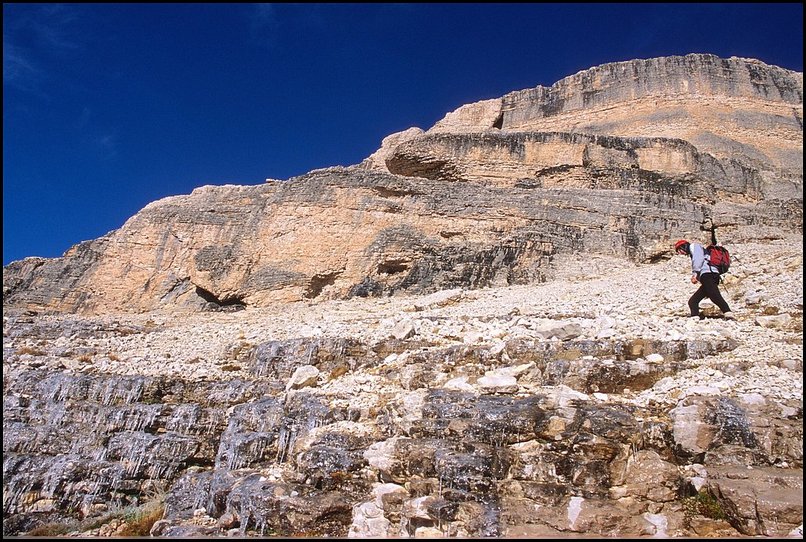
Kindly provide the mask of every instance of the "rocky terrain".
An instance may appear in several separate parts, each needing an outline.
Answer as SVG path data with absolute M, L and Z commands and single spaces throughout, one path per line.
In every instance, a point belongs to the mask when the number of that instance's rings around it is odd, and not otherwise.
M 113 233 L 75 246 L 59 259 L 27 258 L 4 267 L 3 536 L 318 537 L 802 537 L 803 449 L 802 74 L 747 59 L 689 55 L 598 66 L 556 83 L 461 107 L 426 131 L 415 128 L 387 137 L 378 151 L 356 166 L 329 168 L 261 186 L 212 186 L 152 203 Z M 676 238 L 709 240 L 701 225 L 710 218 L 735 261 L 721 288 L 738 319 L 728 321 L 707 301 L 703 320 L 688 318 L 690 260 L 672 251 Z
M 570 256 L 561 275 L 544 284 L 442 292 L 430 295 L 295 303 L 282 306 L 200 314 L 4 316 L 4 502 L 7 534 L 31 528 L 41 518 L 69 511 L 90 516 L 142 499 L 156 483 L 164 490 L 165 514 L 152 533 L 167 536 L 298 535 L 383 536 L 642 536 L 786 536 L 802 524 L 802 250 L 797 239 L 784 237 L 765 242 L 731 245 L 739 262 L 722 287 L 739 320 L 726 321 L 706 302 L 706 320 L 687 318 L 689 260 L 683 256 L 641 266 L 602 256 L 587 262 Z M 699 496 L 713 500 L 714 512 L 691 508 Z

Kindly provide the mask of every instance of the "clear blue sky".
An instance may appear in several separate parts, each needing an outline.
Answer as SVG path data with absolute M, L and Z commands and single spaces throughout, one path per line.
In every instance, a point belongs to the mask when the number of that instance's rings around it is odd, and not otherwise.
M 186 194 L 204 184 L 259 184 L 267 177 L 285 179 L 321 167 L 356 164 L 376 150 L 385 136 L 415 126 L 426 129 L 458 106 L 557 81 L 584 69 L 608 62 L 692 53 L 748 57 L 802 72 L 803 4 L 568 4 L 3 4 L 3 263 L 29 256 L 56 257 L 75 244 L 115 230 L 148 203 L 170 195 Z

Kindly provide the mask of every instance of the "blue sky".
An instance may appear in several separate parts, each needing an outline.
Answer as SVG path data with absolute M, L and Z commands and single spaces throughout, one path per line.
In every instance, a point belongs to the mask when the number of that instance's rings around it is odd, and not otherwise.
M 356 164 L 376 150 L 385 136 L 415 126 L 425 129 L 461 105 L 540 85 L 548 86 L 562 78 L 602 63 L 692 53 L 748 57 L 797 71 L 803 71 L 803 4 L 498 4 L 3 4 L 3 264 L 28 256 L 56 257 L 80 241 L 97 238 L 115 229 L 150 202 L 209 184 L 260 184 L 268 177 L 284 179 L 321 167 Z

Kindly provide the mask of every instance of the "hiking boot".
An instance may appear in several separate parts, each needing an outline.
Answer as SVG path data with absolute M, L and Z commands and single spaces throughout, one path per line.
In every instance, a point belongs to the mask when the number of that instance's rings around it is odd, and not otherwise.
M 724 313 L 724 318 L 728 320 L 736 320 L 736 318 L 733 312 L 731 311 L 729 311 Z

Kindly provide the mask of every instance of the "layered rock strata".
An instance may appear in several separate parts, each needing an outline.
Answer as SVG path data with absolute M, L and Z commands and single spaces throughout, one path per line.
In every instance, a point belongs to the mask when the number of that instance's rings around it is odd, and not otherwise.
M 331 299 L 531 283 L 545 279 L 557 254 L 581 251 L 623 256 L 639 262 L 667 256 L 672 238 L 695 234 L 707 216 L 729 237 L 765 237 L 780 229 L 802 232 L 802 74 L 744 59 L 719 59 L 706 54 L 603 65 L 569 77 L 548 88 L 540 87 L 460 108 L 426 132 L 414 128 L 386 138 L 381 149 L 358 166 L 318 170 L 290 180 L 258 186 L 202 187 L 188 196 L 175 196 L 150 204 L 119 229 L 99 239 L 76 245 L 60 259 L 28 258 L 4 268 L 4 304 L 36 310 L 100 313 L 117 310 L 146 311 L 161 308 L 206 309 L 257 307 L 303 299 Z
M 723 59 L 706 53 L 612 63 L 582 71 L 550 86 L 512 92 L 498 100 L 489 100 L 460 107 L 430 129 L 430 133 L 469 133 L 490 129 L 506 132 L 561 132 L 628 137 L 655 137 L 684 140 L 720 160 L 737 158 L 773 173 L 782 170 L 802 174 L 803 75 L 751 59 L 737 58 Z

